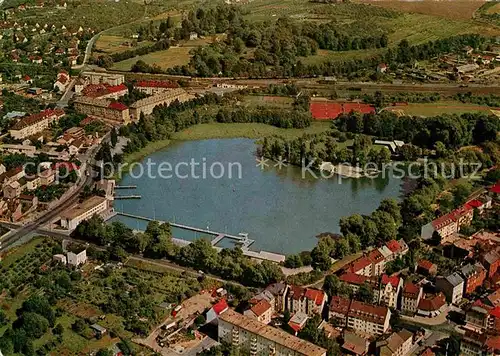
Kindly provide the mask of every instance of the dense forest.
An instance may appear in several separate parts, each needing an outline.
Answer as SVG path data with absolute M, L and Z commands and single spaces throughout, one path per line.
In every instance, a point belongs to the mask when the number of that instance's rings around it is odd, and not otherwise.
M 480 144 L 486 141 L 494 140 L 500 128 L 500 122 L 495 116 L 482 113 L 467 113 L 460 115 L 443 115 L 425 118 L 409 116 L 399 117 L 391 112 L 383 112 L 379 114 L 360 115 L 355 113 L 340 116 L 334 123 L 340 131 L 369 135 L 384 139 L 399 140 L 424 148 L 434 149 L 439 141 L 447 148 L 458 148 L 472 144 Z

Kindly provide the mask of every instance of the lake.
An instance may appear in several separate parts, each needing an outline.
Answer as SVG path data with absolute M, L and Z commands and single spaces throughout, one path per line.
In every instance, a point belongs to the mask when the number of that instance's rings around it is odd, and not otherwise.
M 381 200 L 388 198 L 399 198 L 401 191 L 401 180 L 390 176 L 374 178 L 349 179 L 336 176 L 329 179 L 315 178 L 306 171 L 304 175 L 302 168 L 293 166 L 273 167 L 277 162 L 267 161 L 264 169 L 256 165 L 256 141 L 249 139 L 214 139 L 195 141 L 177 141 L 164 150 L 154 153 L 142 161 L 143 172 L 148 172 L 148 161 L 150 175 L 140 175 L 141 169 L 138 165 L 120 181 L 120 185 L 138 185 L 136 190 L 116 190 L 117 195 L 135 194 L 143 196 L 138 200 L 115 200 L 114 206 L 117 211 L 193 226 L 236 235 L 241 232 L 248 233 L 249 238 L 256 240 L 251 249 L 288 254 L 312 249 L 317 241 L 316 235 L 325 232 L 339 232 L 339 218 L 356 213 L 369 214 L 377 208 Z M 146 222 L 119 216 L 113 219 L 123 221 L 133 229 L 145 229 Z M 174 236 L 187 239 L 197 238 L 200 234 L 174 229 Z M 217 246 L 227 247 L 231 244 L 226 242 Z

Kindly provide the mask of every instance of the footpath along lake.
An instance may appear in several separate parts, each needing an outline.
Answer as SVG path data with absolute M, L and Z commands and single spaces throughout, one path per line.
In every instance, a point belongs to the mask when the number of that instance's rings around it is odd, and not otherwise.
M 116 195 L 134 194 L 143 197 L 137 200 L 115 200 L 115 209 L 126 213 L 169 221 L 236 235 L 241 232 L 248 233 L 249 238 L 254 239 L 253 250 L 263 250 L 286 254 L 312 249 L 317 241 L 316 235 L 323 232 L 339 232 L 339 218 L 356 213 L 368 214 L 375 210 L 384 198 L 399 198 L 401 191 L 401 180 L 388 174 L 384 177 L 353 179 L 333 177 L 329 179 L 314 178 L 307 171 L 304 179 L 301 167 L 274 167 L 275 162 L 268 161 L 265 169 L 256 166 L 256 141 L 249 139 L 212 139 L 196 141 L 176 141 L 167 148 L 145 158 L 142 162 L 145 174 L 138 178 L 141 168 L 136 167 L 120 181 L 119 185 L 138 185 L 136 190 L 117 190 Z M 111 221 L 120 220 L 135 229 L 144 229 L 148 222 L 117 216 Z M 201 236 L 197 233 L 173 229 L 174 236 L 191 240 Z M 163 177 L 173 174 L 173 178 L 159 178 L 158 167 L 164 161 Z M 154 177 L 148 177 L 146 164 L 149 160 Z M 202 162 L 206 162 L 206 178 L 203 179 Z M 191 159 L 198 163 L 192 176 Z M 224 241 L 217 246 L 228 247 L 232 242 Z M 174 172 L 177 164 L 179 176 L 188 178 L 176 178 Z M 225 173 L 222 178 L 217 179 L 223 168 Z M 166 171 L 168 164 L 172 167 L 172 171 Z M 213 176 L 209 170 L 213 167 Z

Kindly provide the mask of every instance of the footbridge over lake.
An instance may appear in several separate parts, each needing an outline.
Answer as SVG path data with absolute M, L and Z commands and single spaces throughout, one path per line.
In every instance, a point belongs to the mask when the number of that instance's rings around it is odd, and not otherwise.
M 243 255 L 258 260 L 265 260 L 277 263 L 284 262 L 286 257 L 282 254 L 264 251 L 252 251 L 248 249 L 255 241 L 248 238 L 247 234 L 235 235 L 213 231 L 207 228 L 208 229 L 199 228 L 187 225 L 154 219 L 137 215 L 116 211 L 115 211 L 113 216 L 115 215 L 146 221 L 157 221 L 161 223 L 168 222 L 171 226 L 182 229 L 202 233 L 209 235 L 215 236 L 215 238 L 211 240 L 211 243 L 219 252 L 222 248 L 215 246 L 221 241 L 226 238 L 236 241 L 240 246 L 243 251 Z M 171 240 L 179 246 L 185 246 L 190 244 L 192 242 L 184 239 L 174 238 Z
M 171 226 L 182 229 L 215 236 L 215 237 L 211 242 L 212 246 L 215 246 L 221 241 L 225 238 L 231 239 L 241 245 L 242 250 L 247 250 L 256 240 L 249 239 L 246 234 L 236 235 L 213 231 L 212 230 L 195 227 L 183 224 L 165 221 L 156 220 L 161 223 L 168 222 Z M 154 219 L 142 216 L 115 211 L 116 215 L 118 215 L 130 218 L 146 221 L 156 221 Z

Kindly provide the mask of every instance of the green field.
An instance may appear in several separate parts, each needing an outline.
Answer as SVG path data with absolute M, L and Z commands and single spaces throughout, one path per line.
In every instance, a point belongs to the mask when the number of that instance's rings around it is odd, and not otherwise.
M 118 70 L 129 71 L 135 63 L 139 60 L 141 60 L 150 65 L 156 65 L 163 69 L 170 68 L 179 65 L 183 65 L 188 63 L 191 57 L 189 53 L 193 47 L 172 47 L 167 50 L 149 53 L 148 55 L 139 56 L 115 63 L 112 69 Z

